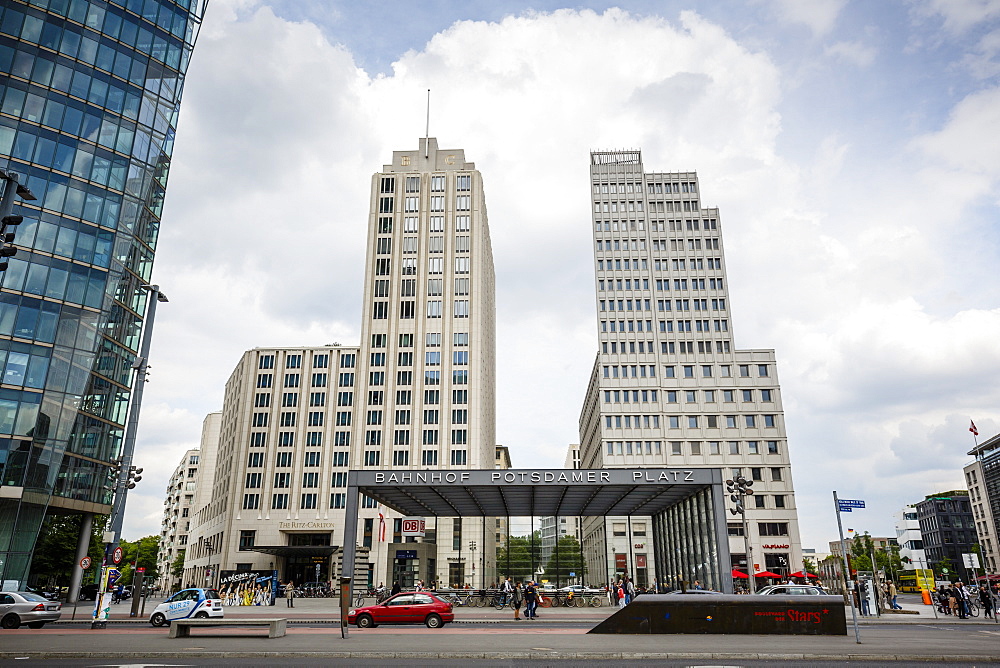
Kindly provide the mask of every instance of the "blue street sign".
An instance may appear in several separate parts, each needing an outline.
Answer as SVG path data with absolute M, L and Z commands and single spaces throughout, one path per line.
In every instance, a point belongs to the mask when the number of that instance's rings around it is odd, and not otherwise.
M 122 573 L 118 570 L 113 568 L 108 570 L 108 579 L 109 583 L 112 583 L 119 579 Z
M 865 508 L 865 502 L 862 500 L 838 499 L 838 512 L 852 512 L 852 509 L 857 508 Z

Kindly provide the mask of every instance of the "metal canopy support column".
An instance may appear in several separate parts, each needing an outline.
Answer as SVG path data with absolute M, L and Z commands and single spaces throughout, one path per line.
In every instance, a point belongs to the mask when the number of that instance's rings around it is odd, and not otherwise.
M 722 591 L 727 594 L 734 594 L 731 559 L 729 547 L 728 526 L 726 515 L 724 490 L 720 480 L 711 486 L 712 504 L 712 510 L 716 536 L 717 553 L 717 565 Z M 748 574 L 753 577 L 752 564 L 748 562 Z M 721 478 L 721 472 L 717 471 L 714 473 Z
M 510 517 L 508 513 L 506 517 L 505 539 L 506 551 L 506 572 L 501 580 L 505 581 L 507 576 L 508 578 L 511 572 L 510 557 L 511 552 L 510 545 Z
M 348 473 L 347 501 L 346 503 L 342 555 L 341 587 L 347 589 L 347 597 L 341 592 L 341 628 L 342 638 L 348 638 L 347 614 L 353 597 L 353 588 L 357 535 L 359 496 L 356 479 L 356 472 L 352 471 Z

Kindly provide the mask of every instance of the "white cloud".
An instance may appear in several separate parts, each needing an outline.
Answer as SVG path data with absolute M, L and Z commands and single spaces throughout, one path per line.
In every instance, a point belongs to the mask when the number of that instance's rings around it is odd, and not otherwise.
M 833 30 L 841 11 L 847 3 L 846 0 L 811 0 L 807 2 L 802 2 L 798 0 L 769 0 L 772 9 L 782 21 L 795 24 L 805 24 L 815 35 L 823 35 Z
M 928 17 L 937 17 L 941 19 L 945 30 L 954 34 L 960 34 L 980 24 L 1000 18 L 1000 1 L 996 0 L 910 0 L 914 10 L 918 15 Z
M 826 47 L 825 52 L 826 55 L 852 64 L 858 67 L 867 67 L 873 63 L 878 53 L 877 49 L 864 43 L 855 41 L 856 42 L 838 42 Z
M 202 416 L 221 407 L 224 383 L 245 349 L 259 346 L 358 343 L 370 177 L 399 149 L 413 148 L 424 131 L 425 90 L 433 88 L 431 132 L 445 148 L 463 148 L 484 175 L 497 273 L 498 345 L 498 441 L 510 446 L 515 465 L 562 466 L 566 444 L 578 442 L 577 419 L 596 347 L 587 169 L 589 149 L 642 148 L 647 171 L 698 170 L 704 205 L 721 207 L 737 346 L 774 348 L 778 354 L 805 542 L 820 548 L 832 530 L 828 496 L 832 474 L 871 495 L 880 528 L 899 506 L 962 480 L 955 466 L 967 447 L 959 424 L 972 415 L 983 430 L 1000 422 L 990 379 L 1000 372 L 1000 349 L 990 336 L 1000 323 L 992 274 L 995 259 L 989 243 L 968 249 L 968 238 L 984 225 L 970 211 L 996 188 L 995 92 L 969 95 L 939 132 L 893 140 L 912 149 L 905 155 L 881 155 L 877 166 L 846 131 L 815 139 L 818 150 L 798 165 L 781 151 L 783 75 L 767 54 L 749 50 L 722 28 L 689 11 L 672 20 L 636 17 L 620 10 L 524 14 L 493 23 L 462 21 L 438 33 L 424 48 L 401 55 L 387 76 L 368 77 L 345 47 L 332 44 L 314 24 L 285 22 L 257 2 L 213 2 L 189 73 L 154 278 L 172 300 L 159 309 L 137 459 L 155 461 L 127 527 L 139 535 L 155 531 L 165 480 L 185 449 L 197 444 Z M 819 34 L 831 30 L 842 2 L 799 11 L 786 2 L 775 5 Z

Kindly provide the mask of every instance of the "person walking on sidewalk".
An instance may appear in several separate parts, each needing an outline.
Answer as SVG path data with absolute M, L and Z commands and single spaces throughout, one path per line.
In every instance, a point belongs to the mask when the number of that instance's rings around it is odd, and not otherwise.
M 519 581 L 515 586 L 512 595 L 513 599 L 512 602 L 514 610 L 514 619 L 520 622 L 520 610 L 521 606 L 524 601 L 523 593 Z
M 887 585 L 887 594 L 893 610 L 901 610 L 902 608 L 897 601 L 898 591 L 896 585 L 892 580 L 888 580 Z
M 957 599 L 959 618 L 962 619 L 968 619 L 970 611 L 969 601 L 970 597 L 963 583 L 959 580 L 954 587 L 955 595 Z
M 525 606 L 525 619 L 534 619 L 538 617 L 535 611 L 537 604 L 537 591 L 533 581 L 529 581 L 524 590 Z
M 290 608 L 294 608 L 295 587 L 293 581 L 289 580 L 284 587 L 284 595 L 286 599 L 286 607 Z

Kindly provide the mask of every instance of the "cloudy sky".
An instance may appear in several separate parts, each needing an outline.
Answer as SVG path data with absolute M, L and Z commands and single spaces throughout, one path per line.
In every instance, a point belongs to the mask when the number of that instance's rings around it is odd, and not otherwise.
M 424 132 L 426 88 L 433 89 L 431 131 L 443 147 L 463 148 L 484 175 L 497 274 L 498 342 L 498 441 L 510 446 L 515 467 L 562 466 L 566 444 L 578 441 L 577 418 L 596 348 L 587 151 L 641 147 L 647 171 L 698 171 L 704 204 L 722 209 L 736 345 L 777 350 L 804 544 L 822 549 L 837 532 L 830 491 L 868 501 L 868 510 L 849 516 L 849 527 L 891 534 L 891 513 L 927 494 L 961 487 L 974 418 L 984 439 L 1000 430 L 1000 298 L 997 215 L 1000 172 L 1000 3 L 996 0 L 913 0 L 905 2 L 758 0 L 702 3 L 641 0 L 614 5 L 588 0 L 566 9 L 554 1 L 456 1 L 212 0 L 189 72 L 154 275 L 171 301 L 159 308 L 136 459 L 150 474 L 130 497 L 125 536 L 157 533 L 166 479 L 185 449 L 197 445 L 204 414 L 221 408 L 225 381 L 244 351 L 254 347 L 359 343 L 369 177 L 398 150 L 413 149 Z

